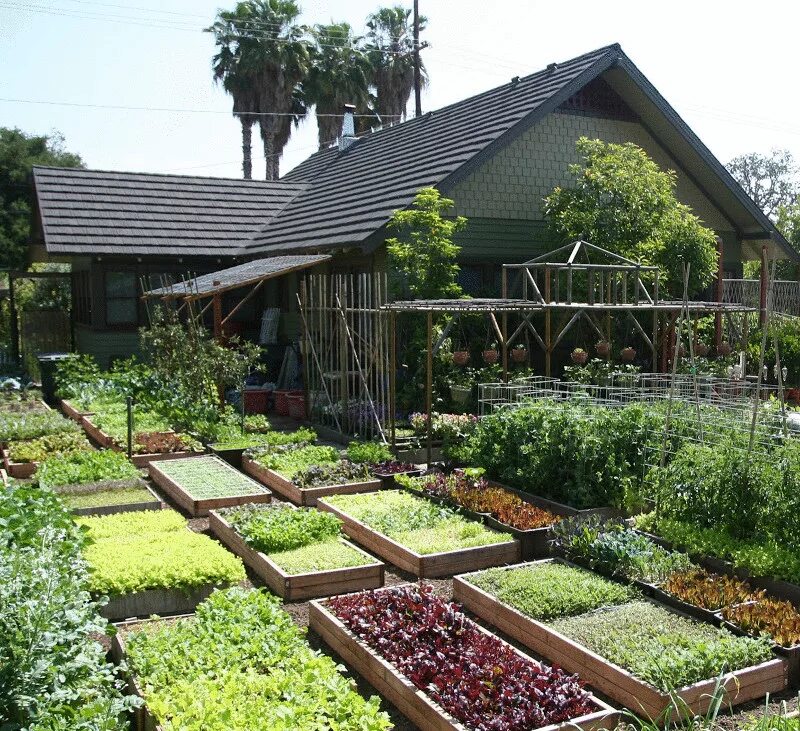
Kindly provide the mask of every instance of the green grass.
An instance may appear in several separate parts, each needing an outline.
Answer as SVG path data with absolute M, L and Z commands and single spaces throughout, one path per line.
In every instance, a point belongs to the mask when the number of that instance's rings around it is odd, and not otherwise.
M 692 620 L 645 601 L 634 601 L 629 603 L 551 622 L 551 627 L 664 692 L 704 680 L 713 679 L 723 672 L 734 671 L 766 661 L 773 656 L 768 641 L 735 636 L 725 630 Z
M 493 568 L 468 577 L 470 582 L 531 618 L 542 621 L 581 614 L 600 607 L 625 603 L 636 596 L 636 591 L 632 588 L 606 579 L 592 572 L 555 563 L 525 565 L 511 569 Z
M 121 513 L 105 516 L 78 518 L 77 522 L 87 528 L 91 543 L 84 550 L 84 556 L 91 567 L 90 590 L 98 594 L 121 595 L 152 589 L 171 589 L 190 590 L 211 584 L 220 585 L 239 582 L 245 578 L 244 568 L 240 560 L 211 538 L 189 530 L 185 520 L 177 513 L 171 510 Z
M 147 490 L 143 488 L 125 488 L 104 490 L 85 493 L 64 493 L 60 496 L 70 509 L 98 508 L 96 507 L 123 505 L 154 501 L 153 495 Z
M 490 530 L 479 523 L 464 518 L 451 509 L 412 495 L 404 491 L 382 491 L 378 493 L 333 496 L 326 498 L 327 502 L 373 529 L 389 537 L 413 551 L 424 555 L 513 541 L 511 534 Z
M 202 456 L 158 461 L 156 467 L 178 484 L 193 498 L 197 500 L 252 495 L 267 492 L 266 488 L 243 474 L 216 456 Z
M 281 552 L 270 554 L 270 558 L 282 569 L 290 574 L 297 574 L 367 565 L 375 561 L 335 538 L 320 542 Z

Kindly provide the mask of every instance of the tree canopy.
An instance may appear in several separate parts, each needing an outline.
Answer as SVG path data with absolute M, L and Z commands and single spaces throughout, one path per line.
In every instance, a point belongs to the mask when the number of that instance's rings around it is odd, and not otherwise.
M 752 152 L 733 158 L 727 165 L 728 170 L 744 190 L 763 211 L 768 216 L 774 220 L 778 217 L 779 209 L 792 204 L 800 192 L 800 184 L 798 180 L 798 168 L 790 151 L 774 149 L 768 155 Z
M 689 207 L 679 202 L 675 196 L 676 174 L 672 171 L 664 171 L 639 147 L 632 143 L 617 144 L 581 137 L 576 144 L 582 161 L 568 168 L 575 181 L 571 186 L 557 187 L 545 200 L 545 215 L 557 236 L 566 240 L 582 239 L 613 252 L 648 265 L 658 266 L 664 272 L 666 289 L 675 298 L 683 295 L 683 263 L 691 263 L 689 294 L 695 294 L 709 284 L 717 268 L 716 240 L 714 232 L 702 224 Z
M 62 167 L 85 167 L 80 155 L 66 151 L 63 138 L 58 132 L 47 135 L 27 134 L 19 129 L 0 128 L 0 268 L 10 268 L 21 269 L 25 267 L 27 248 L 30 235 L 32 190 L 31 185 L 31 174 L 33 165 L 46 165 Z

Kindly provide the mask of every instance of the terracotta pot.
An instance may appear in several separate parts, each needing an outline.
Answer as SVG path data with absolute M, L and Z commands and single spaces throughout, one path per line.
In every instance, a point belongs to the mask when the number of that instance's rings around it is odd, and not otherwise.
M 603 358 L 609 357 L 610 351 L 610 342 L 603 340 L 596 342 L 595 348 L 597 355 Z
M 457 351 L 453 352 L 452 358 L 454 363 L 459 366 L 463 366 L 467 365 L 470 359 L 470 355 L 469 351 L 464 350 L 462 351 Z
M 496 364 L 499 359 L 499 350 L 484 350 L 482 354 L 483 359 L 486 364 Z
M 588 358 L 588 354 L 586 351 L 579 349 L 575 349 L 571 352 L 570 357 L 573 363 L 577 365 L 581 365 L 585 364 Z
M 631 347 L 625 347 L 620 352 L 620 358 L 625 362 L 631 362 L 635 359 L 636 355 L 636 351 Z
M 704 343 L 700 342 L 696 342 L 694 345 L 694 350 L 695 354 L 701 357 L 707 356 L 710 350 L 709 346 Z
M 523 363 L 527 361 L 528 355 L 528 350 L 525 348 L 512 349 L 511 353 L 513 362 L 518 363 Z
M 730 355 L 732 351 L 730 344 L 726 342 L 722 342 L 717 351 L 717 354 L 724 357 Z

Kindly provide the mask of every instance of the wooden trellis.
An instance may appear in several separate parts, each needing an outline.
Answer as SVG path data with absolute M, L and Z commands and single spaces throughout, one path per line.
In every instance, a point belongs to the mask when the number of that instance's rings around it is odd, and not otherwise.
M 387 303 L 387 277 L 385 273 L 369 273 L 347 274 L 311 274 L 303 280 L 298 298 L 303 329 L 303 346 L 308 412 L 312 421 L 347 436 L 386 441 L 391 407 L 392 378 L 390 368 L 393 352 L 389 326 L 390 314 L 381 307 Z

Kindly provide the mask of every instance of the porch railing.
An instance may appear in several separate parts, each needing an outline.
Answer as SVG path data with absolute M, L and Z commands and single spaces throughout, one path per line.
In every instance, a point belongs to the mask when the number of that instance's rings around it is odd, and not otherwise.
M 760 279 L 723 279 L 723 302 L 743 305 L 755 308 L 760 308 Z M 774 284 L 773 305 L 773 311 L 787 315 L 800 316 L 800 282 L 789 280 L 776 280 Z

